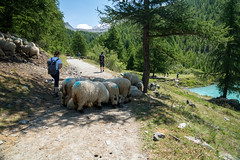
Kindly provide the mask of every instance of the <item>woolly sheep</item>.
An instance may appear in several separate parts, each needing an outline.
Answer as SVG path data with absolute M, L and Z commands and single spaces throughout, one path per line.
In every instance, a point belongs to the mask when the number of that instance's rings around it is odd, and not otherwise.
M 102 82 L 106 79 L 98 77 L 96 78 L 95 78 L 91 81 L 95 81 Z
M 17 48 L 19 48 L 23 45 L 22 40 L 23 39 L 17 38 L 16 37 L 13 41 L 16 45 Z
M 139 90 L 143 92 L 143 87 L 144 87 L 142 82 L 138 82 L 136 86 L 138 89 Z
M 39 48 L 35 46 L 27 45 L 22 45 L 21 48 L 23 52 L 27 54 L 31 57 L 33 56 L 37 56 L 38 59 L 39 57 Z
M 117 105 L 119 101 L 119 89 L 117 84 L 109 81 L 107 82 L 103 82 L 103 83 L 109 92 L 109 99 L 112 105 L 113 106 Z
M 118 77 L 120 78 L 110 79 L 105 80 L 105 81 L 109 81 L 113 82 L 117 84 L 119 88 L 119 94 L 123 96 L 124 98 L 124 102 L 130 102 L 131 100 L 130 101 L 131 94 L 130 90 L 131 86 L 131 82 L 127 79 L 126 78 L 122 78 Z
M 67 106 L 68 101 L 71 99 L 72 95 L 72 86 L 73 86 L 75 82 L 80 81 L 85 81 L 89 79 L 86 78 L 66 78 L 62 83 L 61 92 L 62 90 L 62 104 L 63 106 Z
M 77 108 L 78 111 L 83 112 L 83 106 L 87 106 L 86 105 L 90 107 L 94 104 L 97 103 L 97 107 L 101 107 L 101 103 L 107 103 L 109 100 L 109 93 L 104 84 L 100 82 L 84 81 L 78 81 L 73 85 L 72 90 L 72 99 L 74 106 L 75 107 L 71 108 L 68 106 L 69 109 L 73 109 Z
M 10 55 L 14 55 L 15 53 L 16 46 L 13 42 L 9 42 L 4 40 L 0 40 L 0 48 L 6 53 L 7 51 Z
M 131 85 L 133 85 L 137 87 L 140 91 L 143 91 L 143 85 L 141 81 L 137 75 L 129 73 L 125 73 L 123 74 L 123 78 L 124 78 L 128 79 L 131 83 Z
M 142 92 L 135 86 L 131 86 L 131 96 L 134 97 L 140 97 L 142 94 Z

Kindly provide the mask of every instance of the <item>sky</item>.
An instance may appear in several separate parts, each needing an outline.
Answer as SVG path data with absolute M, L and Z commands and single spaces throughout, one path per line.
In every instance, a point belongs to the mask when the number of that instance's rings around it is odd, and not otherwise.
M 105 5 L 111 5 L 111 1 L 105 0 L 59 0 L 59 6 L 60 10 L 64 15 L 64 21 L 69 23 L 72 27 L 77 28 L 78 25 L 83 27 L 87 29 L 90 29 L 89 26 L 91 27 L 95 27 L 96 26 L 100 23 L 100 19 L 98 15 L 97 8 L 98 8 L 101 10 L 103 10 Z

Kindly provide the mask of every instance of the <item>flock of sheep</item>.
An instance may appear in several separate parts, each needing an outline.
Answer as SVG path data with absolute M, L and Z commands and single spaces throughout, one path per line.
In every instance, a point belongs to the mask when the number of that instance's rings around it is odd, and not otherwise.
M 137 89 L 138 92 L 142 93 L 143 85 L 139 77 L 133 74 L 129 73 L 125 73 L 121 79 L 121 77 L 112 79 L 95 78 L 92 80 L 85 78 L 68 78 L 63 81 L 61 89 L 62 93 L 62 105 L 70 109 L 75 109 L 83 113 L 83 106 L 91 107 L 95 105 L 100 108 L 101 108 L 102 103 L 106 103 L 110 102 L 113 107 L 117 107 L 115 106 L 122 103 L 126 103 L 131 101 L 131 97 L 134 92 Z
M 7 56 L 13 57 L 16 56 L 16 53 L 20 54 L 21 56 L 28 57 L 34 57 L 39 58 L 39 49 L 33 42 L 29 42 L 25 39 L 22 39 L 15 35 L 11 34 L 7 34 L 0 32 L 0 58 L 3 58 Z

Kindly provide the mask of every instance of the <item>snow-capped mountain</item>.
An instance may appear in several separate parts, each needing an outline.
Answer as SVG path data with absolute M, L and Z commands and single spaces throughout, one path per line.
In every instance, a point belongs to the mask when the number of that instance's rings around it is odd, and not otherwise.
M 87 24 L 79 24 L 78 26 L 77 24 L 77 29 L 92 29 L 92 27 Z
M 77 31 L 77 30 L 81 31 L 96 32 L 104 32 L 109 31 L 107 30 L 111 27 L 110 24 L 100 24 L 94 27 L 92 27 L 86 24 L 80 24 L 76 27 L 78 28 L 74 28 L 67 22 L 66 21 L 65 26 L 66 28 L 71 30 L 73 31 Z

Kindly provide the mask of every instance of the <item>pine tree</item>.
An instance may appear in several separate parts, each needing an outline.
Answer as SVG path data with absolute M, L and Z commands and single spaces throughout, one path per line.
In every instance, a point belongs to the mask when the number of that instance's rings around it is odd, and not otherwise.
M 72 40 L 71 46 L 72 52 L 73 50 L 74 55 L 77 55 L 78 52 L 80 52 L 82 56 L 86 56 L 87 49 L 87 45 L 86 41 L 81 33 L 82 32 L 76 31 L 74 36 Z
M 100 15 L 102 15 L 101 19 L 103 22 L 110 23 L 119 22 L 128 20 L 139 25 L 141 29 L 142 39 L 143 44 L 142 48 L 143 52 L 143 75 L 144 93 L 146 93 L 149 80 L 150 70 L 150 57 L 149 46 L 151 38 L 160 37 L 168 37 L 174 35 L 180 35 L 197 34 L 202 35 L 211 34 L 212 28 L 210 30 L 208 24 L 204 23 L 196 23 L 194 20 L 187 4 L 182 0 L 127 0 L 112 0 L 114 7 L 106 6 L 105 11 L 99 11 Z M 208 28 L 208 32 L 206 32 L 207 29 L 202 28 Z
M 240 38 L 240 2 L 237 0 L 226 0 L 221 18 L 222 22 L 225 23 L 226 27 L 229 27 L 228 35 L 226 36 L 233 37 L 226 43 L 221 43 L 217 48 L 210 56 L 209 60 L 210 62 L 210 66 L 212 66 L 211 70 L 209 72 L 219 77 L 218 82 L 219 91 L 222 93 L 222 97 L 226 98 L 227 94 L 227 93 L 236 92 L 240 93 L 239 85 L 240 87 L 240 80 L 239 82 L 240 76 L 240 44 L 239 46 Z

